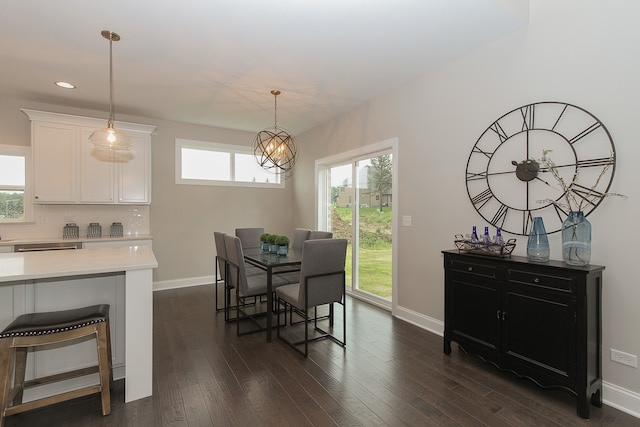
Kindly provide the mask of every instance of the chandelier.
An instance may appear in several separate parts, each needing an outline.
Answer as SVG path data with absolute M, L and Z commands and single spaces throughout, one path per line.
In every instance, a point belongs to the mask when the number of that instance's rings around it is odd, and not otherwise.
M 277 126 L 277 96 L 282 93 L 278 90 L 273 90 L 270 92 L 274 97 L 274 124 L 273 128 L 268 128 L 261 131 L 257 134 L 254 144 L 254 154 L 259 165 L 265 170 L 286 176 L 290 176 L 296 160 L 297 150 L 294 139 L 287 131 Z
M 96 130 L 89 136 L 89 141 L 99 148 L 104 148 L 114 150 L 122 150 L 127 149 L 132 145 L 127 135 L 121 131 L 114 128 L 113 93 L 113 64 L 112 45 L 113 41 L 119 41 L 121 36 L 108 30 L 104 30 L 100 33 L 105 39 L 109 40 L 109 46 L 110 58 L 109 62 L 110 68 L 110 87 L 109 116 L 106 128 Z

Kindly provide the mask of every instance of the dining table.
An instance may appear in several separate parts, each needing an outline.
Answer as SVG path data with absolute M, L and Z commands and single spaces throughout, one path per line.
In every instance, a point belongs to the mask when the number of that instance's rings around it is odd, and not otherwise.
M 287 255 L 281 255 L 263 250 L 259 248 L 252 248 L 244 251 L 244 261 L 250 264 L 265 271 L 267 278 L 267 299 L 266 322 L 266 329 L 267 341 L 270 342 L 272 338 L 273 293 L 272 279 L 274 274 L 279 274 L 299 271 L 301 267 L 302 257 L 302 250 L 297 250 L 289 249 Z

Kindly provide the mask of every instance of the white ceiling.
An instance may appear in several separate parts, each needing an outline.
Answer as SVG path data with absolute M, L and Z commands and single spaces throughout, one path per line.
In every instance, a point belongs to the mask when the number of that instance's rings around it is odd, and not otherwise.
M 123 40 L 113 43 L 116 120 L 122 114 L 253 131 L 272 126 L 274 119 L 272 88 L 283 91 L 278 98 L 278 125 L 296 134 L 307 130 L 426 73 L 431 69 L 468 51 L 521 28 L 527 24 L 528 0 L 184 0 L 180 2 L 163 0 L 3 0 L 0 10 L 0 96 L 102 111 L 108 112 L 109 86 L 109 42 L 99 34 L 105 29 L 118 33 Z M 63 90 L 53 84 L 60 79 L 78 85 L 75 90 Z

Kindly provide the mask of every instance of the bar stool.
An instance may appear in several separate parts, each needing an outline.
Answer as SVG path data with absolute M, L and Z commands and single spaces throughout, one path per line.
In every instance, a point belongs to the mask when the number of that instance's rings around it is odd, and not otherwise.
M 96 393 L 101 393 L 102 415 L 110 415 L 110 389 L 113 379 L 111 367 L 111 355 L 109 313 L 110 305 L 103 304 L 81 308 L 61 311 L 25 314 L 18 317 L 0 333 L 0 427 L 4 424 L 5 417 L 37 408 Z M 91 335 L 95 336 L 97 344 L 98 365 L 39 378 L 24 382 L 28 348 L 62 343 Z M 24 390 L 31 387 L 95 373 L 99 373 L 100 380 L 99 384 L 24 403 L 22 402 Z

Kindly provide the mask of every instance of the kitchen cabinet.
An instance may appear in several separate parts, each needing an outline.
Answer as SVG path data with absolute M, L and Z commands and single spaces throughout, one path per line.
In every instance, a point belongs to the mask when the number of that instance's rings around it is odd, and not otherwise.
M 132 147 L 126 151 L 113 151 L 96 148 L 88 139 L 93 131 L 106 125 L 106 120 L 29 110 L 23 110 L 31 120 L 34 173 L 34 203 L 78 204 L 149 204 L 151 200 L 151 135 L 155 130 L 154 126 L 126 123 L 116 123 L 117 127 L 128 135 L 132 142 Z
M 34 186 L 33 184 L 34 203 L 73 203 L 78 199 L 77 187 L 77 156 L 77 132 L 75 127 L 71 125 L 46 122 L 32 123 L 32 147 Z
M 444 251 L 445 285 L 445 314 L 444 353 L 451 354 L 451 341 L 457 342 L 461 349 L 520 377 L 526 377 L 543 387 L 563 388 L 576 396 L 578 416 L 589 419 L 590 403 L 600 407 L 602 403 L 601 316 L 602 277 L 603 266 L 572 267 L 558 261 L 543 263 L 530 263 L 523 257 L 502 258 L 459 253 L 455 251 Z

